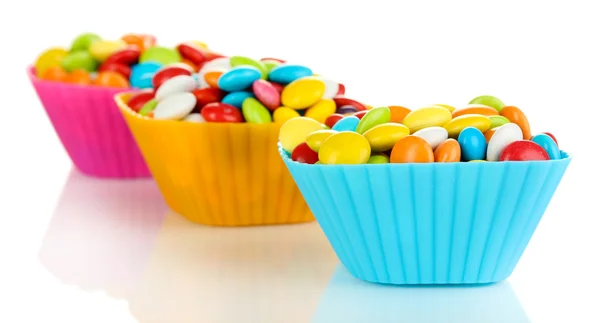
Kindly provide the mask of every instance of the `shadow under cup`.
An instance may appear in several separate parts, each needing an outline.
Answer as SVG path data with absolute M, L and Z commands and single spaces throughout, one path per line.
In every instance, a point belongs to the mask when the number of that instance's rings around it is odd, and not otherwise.
M 116 95 L 115 99 L 140 148 L 147 163 L 169 207 L 189 220 L 201 224 L 219 226 L 239 226 L 300 223 L 315 221 L 299 190 L 278 154 L 276 147 L 280 126 L 274 123 L 262 124 L 238 123 L 198 123 L 168 120 L 157 120 L 141 116 L 130 109 L 126 104 L 132 93 Z
M 75 166 L 83 173 L 90 176 L 102 178 L 141 178 L 150 177 L 150 173 L 138 147 L 120 112 L 114 101 L 114 96 L 124 89 L 94 86 L 87 86 L 43 80 L 36 77 L 33 67 L 29 67 L 27 71 L 30 80 L 62 144 Z
M 498 282 L 510 276 L 529 242 L 571 160 L 570 156 L 563 152 L 560 160 L 509 162 L 401 164 L 336 165 L 313 165 L 294 162 L 280 146 L 280 153 L 309 206 L 341 261 L 352 275 L 364 281 L 388 284 L 476 284 Z

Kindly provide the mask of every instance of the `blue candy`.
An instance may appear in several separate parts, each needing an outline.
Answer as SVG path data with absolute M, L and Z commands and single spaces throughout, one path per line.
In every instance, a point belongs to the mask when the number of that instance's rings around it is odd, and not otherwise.
M 253 82 L 261 78 L 262 75 L 260 70 L 252 66 L 245 65 L 239 66 L 233 68 L 220 76 L 218 80 L 218 85 L 221 90 L 229 92 L 233 92 L 242 91 L 252 86 Z
M 238 91 L 240 92 L 233 92 L 228 94 L 223 98 L 221 102 L 227 104 L 234 106 L 241 109 L 243 101 L 247 98 L 252 97 L 254 97 L 254 94 L 250 92 L 242 91 Z
M 268 78 L 270 81 L 286 85 L 300 78 L 314 75 L 310 68 L 299 65 L 287 65 L 283 64 L 276 67 L 271 70 L 268 76 Z
M 133 66 L 130 77 L 130 83 L 133 88 L 145 89 L 146 88 L 152 88 L 152 78 L 156 73 L 162 66 L 161 64 L 153 62 L 145 62 Z
M 355 131 L 358 125 L 360 120 L 358 117 L 354 116 L 346 116 L 338 121 L 333 127 L 332 130 L 339 131 Z
M 480 160 L 485 160 L 487 148 L 487 143 L 484 134 L 478 129 L 474 127 L 467 127 L 461 131 L 459 135 L 457 140 L 460 146 L 461 150 L 461 157 L 463 161 Z
M 545 134 L 539 134 L 535 136 L 531 139 L 531 140 L 543 148 L 548 154 L 551 160 L 554 160 L 562 158 L 561 157 L 560 151 L 555 141 L 549 136 Z

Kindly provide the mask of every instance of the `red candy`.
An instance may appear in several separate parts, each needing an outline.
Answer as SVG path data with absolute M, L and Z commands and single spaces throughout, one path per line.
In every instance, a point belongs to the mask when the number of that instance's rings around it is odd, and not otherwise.
M 362 119 L 367 112 L 369 111 L 366 110 L 361 111 L 357 112 L 353 115 L 360 119 Z
M 137 63 L 141 54 L 140 49 L 136 46 L 128 46 L 126 48 L 116 52 L 106 59 L 104 63 L 106 64 L 115 63 L 126 65 L 131 65 Z
M 186 75 L 191 76 L 192 72 L 188 69 L 178 66 L 167 66 L 167 67 L 160 69 L 154 76 L 152 80 L 153 88 L 157 89 L 167 80 L 176 76 L 182 75 Z
M 109 62 L 105 62 L 99 67 L 98 72 L 107 71 L 116 72 L 122 75 L 126 78 L 129 79 L 131 74 L 131 68 L 127 65 L 121 63 Z
M 343 84 L 339 83 L 339 86 L 338 91 L 336 96 L 343 96 L 345 93 L 345 86 Z
M 196 46 L 192 44 L 187 43 L 183 43 L 176 47 L 178 51 L 183 58 L 188 60 L 194 63 L 195 65 L 200 66 L 206 62 L 207 58 L 203 52 Z
M 195 107 L 199 109 L 208 104 L 221 101 L 225 95 L 223 91 L 217 88 L 205 88 L 201 89 L 197 89 L 192 92 L 196 97 L 197 102 Z
M 345 116 L 341 115 L 342 114 L 333 114 L 328 117 L 327 117 L 325 121 L 325 125 L 329 127 L 329 128 L 333 128 L 334 125 Z
M 557 140 L 555 136 L 548 132 L 542 132 L 542 133 L 547 135 L 551 137 L 557 145 L 558 147 L 558 144 Z
M 339 108 L 346 105 L 350 105 L 354 107 L 359 111 L 367 110 L 365 106 L 361 103 L 352 99 L 347 98 L 342 95 L 337 95 L 337 96 L 333 98 L 334 102 L 336 103 L 336 107 Z
M 285 61 L 280 59 L 275 58 L 271 58 L 267 57 L 265 58 L 261 58 L 260 60 L 261 62 L 268 61 L 276 61 L 282 63 L 282 64 L 286 62 Z
M 131 97 L 127 103 L 130 108 L 136 112 L 140 112 L 139 111 L 143 106 L 143 105 L 155 97 L 153 91 L 144 91 L 142 92 L 137 93 Z
M 306 142 L 305 142 L 298 145 L 293 151 L 291 156 L 292 160 L 302 163 L 311 164 L 315 164 L 319 160 L 318 153 L 314 151 L 310 148 Z
M 284 86 L 278 83 L 272 82 L 269 83 L 281 94 L 283 90 Z
M 201 110 L 201 114 L 205 121 L 210 122 L 243 122 L 243 118 L 241 113 L 239 109 L 231 105 L 218 102 L 206 104 Z
M 499 160 L 502 161 L 522 161 L 545 160 L 550 160 L 548 153 L 539 145 L 534 142 L 527 140 L 519 140 L 514 142 L 513 142 L 506 147 L 501 154 Z

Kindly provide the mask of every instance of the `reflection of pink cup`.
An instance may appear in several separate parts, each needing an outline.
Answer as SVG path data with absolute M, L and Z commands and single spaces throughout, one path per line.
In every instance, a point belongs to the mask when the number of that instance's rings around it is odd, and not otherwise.
M 126 178 L 149 177 L 150 173 L 134 139 L 114 101 L 114 96 L 124 89 L 80 85 L 40 80 L 35 76 L 34 69 L 30 66 L 28 73 L 30 79 L 51 122 L 63 145 L 75 166 L 82 172 L 90 176 L 106 178 Z
M 39 253 L 40 261 L 47 269 L 64 283 L 77 285 L 86 290 L 106 290 L 109 294 L 123 296 L 128 294 L 135 286 L 152 250 L 155 237 L 159 231 L 167 208 L 154 181 L 150 179 L 128 181 L 108 180 L 101 181 L 87 177 L 76 171 L 72 171 L 67 181 L 47 231 Z

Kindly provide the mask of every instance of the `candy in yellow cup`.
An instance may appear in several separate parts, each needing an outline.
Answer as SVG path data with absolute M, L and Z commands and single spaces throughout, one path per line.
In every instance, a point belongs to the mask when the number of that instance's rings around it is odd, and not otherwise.
M 277 146 L 280 125 L 275 123 L 265 124 L 233 123 L 194 123 L 182 121 L 156 120 L 141 116 L 132 111 L 126 103 L 132 93 L 123 93 L 114 97 L 168 205 L 175 211 L 191 221 L 207 225 L 228 226 L 237 226 L 296 223 L 314 221 L 313 216 L 278 153 Z

